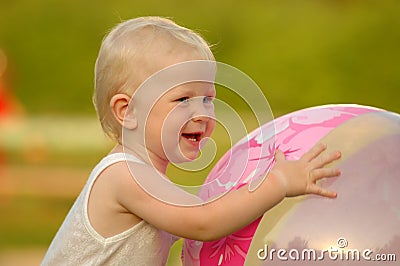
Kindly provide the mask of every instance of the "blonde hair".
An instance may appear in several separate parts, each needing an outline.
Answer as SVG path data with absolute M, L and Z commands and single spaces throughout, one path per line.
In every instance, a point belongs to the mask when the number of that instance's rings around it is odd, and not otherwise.
M 93 100 L 101 125 L 105 133 L 112 139 L 118 141 L 121 136 L 122 127 L 114 117 L 111 110 L 110 105 L 111 98 L 118 93 L 133 93 L 142 81 L 138 73 L 140 69 L 138 58 L 145 53 L 146 48 L 150 45 L 158 33 L 163 33 L 171 38 L 181 42 L 197 50 L 203 59 L 215 61 L 214 57 L 207 42 L 198 34 L 191 30 L 181 26 L 169 19 L 158 17 L 140 17 L 125 21 L 119 24 L 104 38 L 96 61 L 95 70 L 95 86 Z

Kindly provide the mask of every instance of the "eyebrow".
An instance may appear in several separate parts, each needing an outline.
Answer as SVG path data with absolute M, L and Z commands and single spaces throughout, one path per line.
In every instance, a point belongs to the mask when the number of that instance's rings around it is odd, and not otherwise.
M 173 96 L 177 96 L 183 94 L 194 94 L 194 91 L 200 86 L 196 86 L 192 81 L 191 83 L 186 83 L 170 89 L 168 93 L 172 94 L 170 95 Z M 207 82 L 201 82 L 209 84 L 205 91 L 204 95 L 210 94 L 214 95 L 216 94 L 215 90 L 213 86 L 211 86 L 211 83 Z M 186 85 L 191 85 L 195 86 L 194 88 L 192 87 L 184 86 Z

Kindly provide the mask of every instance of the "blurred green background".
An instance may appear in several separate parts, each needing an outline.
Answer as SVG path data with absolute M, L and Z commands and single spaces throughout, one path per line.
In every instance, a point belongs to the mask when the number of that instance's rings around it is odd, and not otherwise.
M 337 0 L 211 1 L 122 1 L 88 0 L 84 1 L 48 0 L 1 0 L 0 5 L 0 47 L 7 53 L 12 80 L 10 89 L 22 107 L 23 113 L 0 124 L 0 149 L 5 155 L 5 160 L 0 166 L 0 263 L 5 265 L 14 259 L 23 264 L 22 257 L 30 258 L 37 263 L 84 183 L 91 168 L 107 151 L 111 146 L 100 130 L 91 101 L 93 86 L 93 68 L 101 41 L 110 28 L 120 21 L 138 16 L 155 15 L 170 17 L 180 24 L 197 31 L 211 43 L 217 60 L 234 66 L 245 72 L 260 86 L 268 100 L 275 116 L 311 106 L 335 103 L 355 103 L 374 106 L 400 113 L 400 2 L 395 0 Z M 217 142 L 227 138 L 220 129 L 215 136 Z M 217 159 L 229 146 L 223 143 L 217 155 Z M 171 169 L 178 183 L 183 175 Z M 218 96 L 223 99 L 230 95 L 221 92 Z M 205 172 L 197 174 L 201 178 L 205 177 Z M 243 109 L 244 117 L 251 116 Z M 248 127 L 254 126 L 250 120 Z

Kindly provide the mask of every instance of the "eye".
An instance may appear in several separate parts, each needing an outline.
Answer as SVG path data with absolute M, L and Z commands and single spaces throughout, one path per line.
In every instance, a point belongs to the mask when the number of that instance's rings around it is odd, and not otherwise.
M 215 98 L 211 96 L 207 96 L 203 98 L 203 103 L 212 103 L 214 99 Z
M 182 97 L 178 99 L 175 101 L 182 102 L 188 102 L 189 101 L 189 97 Z

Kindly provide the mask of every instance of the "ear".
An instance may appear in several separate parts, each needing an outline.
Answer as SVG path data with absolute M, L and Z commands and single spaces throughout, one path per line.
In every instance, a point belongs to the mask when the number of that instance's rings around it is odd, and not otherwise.
M 116 94 L 111 98 L 110 103 L 110 107 L 116 120 L 124 127 L 132 130 L 136 128 L 137 126 L 137 119 L 133 112 L 132 108 L 129 108 L 129 114 L 128 111 L 128 107 L 130 103 L 131 97 L 125 94 Z

